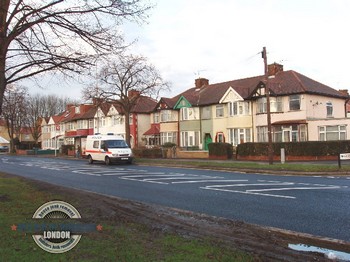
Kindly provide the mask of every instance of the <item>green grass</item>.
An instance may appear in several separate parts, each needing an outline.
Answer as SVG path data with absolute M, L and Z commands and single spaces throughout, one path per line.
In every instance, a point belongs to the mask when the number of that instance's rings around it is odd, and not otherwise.
M 144 164 L 163 164 L 170 166 L 187 166 L 201 168 L 216 168 L 236 170 L 249 169 L 260 171 L 270 171 L 268 170 L 277 171 L 290 171 L 305 172 L 305 174 L 308 172 L 344 172 L 342 173 L 350 172 L 350 165 L 343 165 L 340 170 L 336 161 L 335 160 L 333 165 L 320 164 L 300 163 L 288 163 L 282 164 L 276 161 L 273 165 L 263 162 L 249 162 L 223 161 L 205 161 L 187 160 L 183 161 L 174 159 L 139 159 L 135 159 L 135 163 Z
M 38 247 L 30 234 L 11 230 L 11 225 L 29 222 L 37 208 L 46 202 L 59 199 L 66 202 L 67 196 L 59 195 L 39 190 L 30 184 L 19 178 L 4 175 L 0 173 L 0 226 L 1 230 L 0 241 L 0 255 L 1 261 L 141 261 L 239 261 L 253 261 L 252 256 L 227 246 L 222 246 L 213 240 L 205 240 L 185 238 L 175 234 L 156 232 L 145 225 L 123 222 L 97 221 L 103 225 L 103 231 L 84 234 L 76 247 L 66 253 L 58 254 L 51 254 Z M 94 210 L 79 210 L 79 212 L 88 214 L 98 220 L 98 216 L 93 214 Z M 81 200 L 69 197 L 69 201 L 73 206 L 77 206 Z

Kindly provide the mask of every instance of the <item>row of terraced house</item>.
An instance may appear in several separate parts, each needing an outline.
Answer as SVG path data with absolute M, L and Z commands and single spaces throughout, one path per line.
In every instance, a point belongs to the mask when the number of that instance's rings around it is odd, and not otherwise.
M 235 145 L 246 142 L 266 142 L 268 138 L 267 111 L 265 88 L 266 79 L 264 75 L 214 84 L 203 78 L 195 79 L 195 86 L 172 98 L 162 98 L 158 101 L 141 95 L 136 91 L 130 91 L 128 95 L 133 96 L 139 96 L 130 116 L 131 142 L 132 147 L 147 147 L 160 146 L 168 142 L 175 143 L 180 150 L 208 150 L 208 144 L 212 142 L 226 142 Z M 350 119 L 348 115 L 348 106 L 349 96 L 347 90 L 336 90 L 330 87 L 292 70 L 284 71 L 282 65 L 274 63 L 268 66 L 268 82 L 270 93 L 270 104 L 272 133 L 273 141 L 282 142 L 345 140 L 349 139 L 350 131 Z M 69 105 L 66 111 L 62 113 L 43 120 L 42 127 L 42 149 L 49 149 L 59 148 L 63 144 L 71 144 L 84 150 L 87 135 L 98 133 L 106 134 L 111 133 L 125 136 L 124 114 L 118 104 L 108 103 L 100 103 L 96 100 L 89 104 L 84 104 L 76 106 Z

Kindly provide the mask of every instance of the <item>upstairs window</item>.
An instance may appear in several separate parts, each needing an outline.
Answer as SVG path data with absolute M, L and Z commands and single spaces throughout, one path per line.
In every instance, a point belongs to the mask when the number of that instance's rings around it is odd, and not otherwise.
M 153 122 L 155 123 L 159 123 L 160 122 L 159 117 L 159 112 L 155 112 L 153 115 Z
M 332 102 L 327 102 L 326 105 L 327 113 L 327 117 L 333 117 L 333 107 Z
M 283 108 L 282 101 L 282 97 L 270 97 L 270 112 L 282 112 Z M 267 101 L 266 97 L 262 97 L 257 100 L 257 113 L 266 113 L 267 111 Z
M 300 106 L 301 102 L 300 104 L 300 95 L 291 95 L 289 98 L 289 110 L 293 111 L 298 110 L 300 110 L 301 107 Z
M 249 102 L 241 101 L 235 101 L 237 102 L 232 102 L 228 103 L 229 114 L 230 116 L 243 115 L 250 115 L 250 104 Z
M 282 106 L 282 97 L 270 97 L 270 111 L 273 112 L 282 112 L 283 107 Z
M 169 110 L 162 110 L 161 113 L 161 122 L 167 122 L 171 121 L 172 117 L 171 119 L 171 111 Z
M 202 119 L 210 119 L 211 117 L 211 109 L 208 105 L 207 107 L 203 107 L 202 110 L 201 114 Z
M 216 117 L 223 117 L 224 115 L 224 106 L 222 105 L 216 105 Z
M 182 109 L 181 107 L 181 120 L 188 120 L 189 118 L 189 109 L 187 107 L 183 107 Z
M 257 113 L 266 113 L 267 111 L 267 104 L 266 97 L 261 97 L 263 98 L 259 98 L 257 101 Z

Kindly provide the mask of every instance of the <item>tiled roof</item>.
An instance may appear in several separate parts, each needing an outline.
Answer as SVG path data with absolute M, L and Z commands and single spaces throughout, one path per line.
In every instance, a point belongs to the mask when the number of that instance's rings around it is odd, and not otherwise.
M 322 95 L 323 96 L 337 97 L 342 98 L 348 97 L 343 93 L 330 87 L 312 79 L 306 76 L 292 70 L 281 72 L 276 74 L 275 78 L 269 79 L 270 87 L 272 92 L 273 92 L 277 95 L 285 95 L 305 93 Z
M 94 107 L 91 108 L 81 116 L 81 119 L 93 119 L 96 113 L 97 109 L 98 108 L 94 106 Z
M 173 109 L 181 95 L 178 95 L 172 98 L 161 97 L 159 101 L 156 105 L 156 108 L 158 108 L 163 105 L 165 104 L 168 109 Z M 163 107 L 162 109 L 164 109 Z
M 155 108 L 157 104 L 157 101 L 149 97 L 144 96 L 140 96 L 137 100 L 131 111 L 134 113 L 148 113 L 152 112 Z
M 160 134 L 160 129 L 159 124 L 151 124 L 151 128 L 144 133 L 143 135 L 156 135 Z
M 248 98 L 251 92 L 257 87 L 258 83 L 263 80 L 263 76 L 254 77 L 230 81 L 202 86 L 201 88 L 191 88 L 180 94 L 180 96 L 184 96 L 192 105 L 202 106 L 207 105 L 219 103 L 220 100 L 229 88 L 231 87 L 243 98 Z
M 218 103 L 228 89 L 231 87 L 244 99 L 249 99 L 260 83 L 264 82 L 265 77 L 262 75 L 253 77 L 229 81 L 220 83 L 205 85 L 200 88 L 191 88 L 185 91 L 176 97 L 184 96 L 192 105 L 199 106 L 209 105 Z M 269 85 L 271 92 L 277 95 L 287 95 L 304 93 L 315 94 L 326 96 L 344 98 L 348 98 L 343 93 L 294 71 L 291 70 L 287 71 L 278 72 L 274 78 L 269 78 Z

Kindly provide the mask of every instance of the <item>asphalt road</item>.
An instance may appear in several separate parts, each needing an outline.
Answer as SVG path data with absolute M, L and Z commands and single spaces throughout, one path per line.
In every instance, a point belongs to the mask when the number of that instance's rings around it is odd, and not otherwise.
M 350 177 L 282 176 L 264 174 L 247 174 L 236 172 L 228 172 L 207 170 L 129 165 L 120 165 L 106 166 L 102 164 L 90 165 L 84 161 L 46 158 L 0 155 L 0 171 L 67 187 L 75 188 L 147 203 L 157 204 L 227 218 L 244 221 L 250 223 L 281 228 L 326 237 L 350 241 Z

